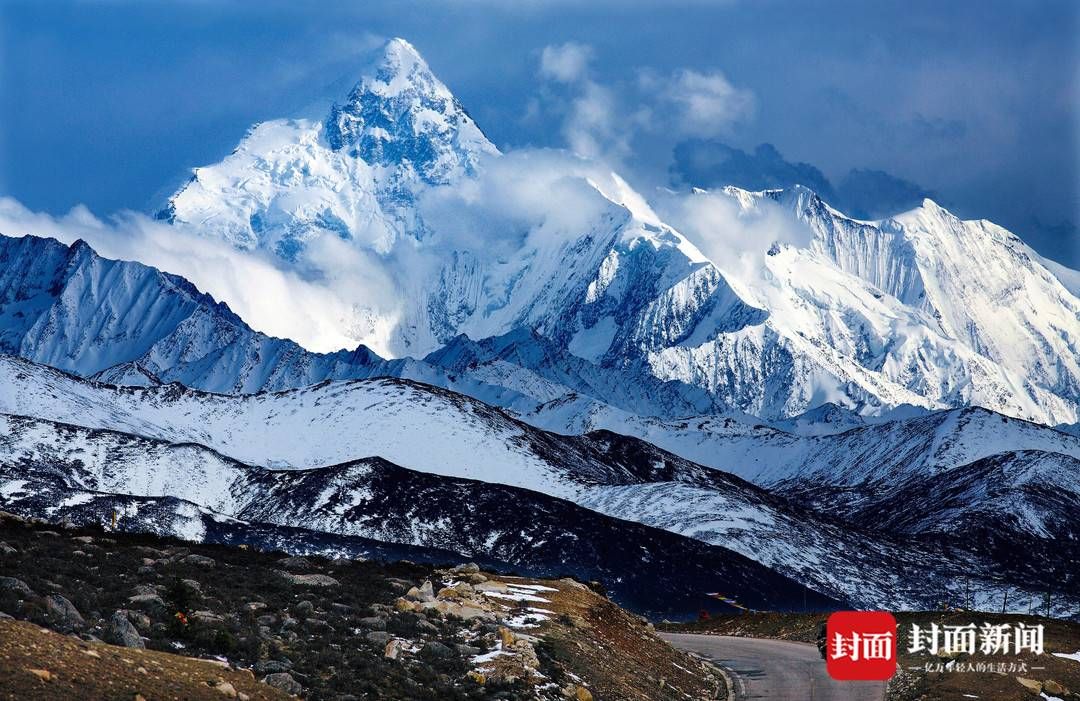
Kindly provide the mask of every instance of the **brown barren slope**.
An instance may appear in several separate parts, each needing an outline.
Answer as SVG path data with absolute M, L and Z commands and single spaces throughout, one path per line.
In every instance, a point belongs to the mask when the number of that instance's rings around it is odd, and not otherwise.
M 148 701 L 182 700 L 219 701 L 230 698 L 285 700 L 288 696 L 255 680 L 252 674 L 222 667 L 214 663 L 162 652 L 119 647 L 103 643 L 91 643 L 47 630 L 27 622 L 5 619 L 0 621 L 0 697 L 13 700 L 34 699 L 66 701 L 73 699 L 111 699 L 131 701 L 140 696 Z

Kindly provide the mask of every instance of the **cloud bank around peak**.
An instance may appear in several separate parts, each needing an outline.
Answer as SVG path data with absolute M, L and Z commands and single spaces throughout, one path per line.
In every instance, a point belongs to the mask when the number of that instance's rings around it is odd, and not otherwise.
M 309 281 L 258 256 L 157 221 L 139 213 L 123 212 L 106 221 L 98 218 L 81 204 L 60 217 L 33 212 L 12 198 L 2 197 L 0 201 L 0 234 L 17 237 L 27 235 L 54 238 L 68 245 L 81 238 L 105 258 L 136 261 L 185 278 L 202 291 L 225 303 L 254 329 L 273 336 L 293 339 L 310 350 L 326 352 L 355 347 L 358 342 L 346 332 L 348 319 L 354 315 L 354 305 L 360 297 L 369 300 L 384 297 L 387 292 L 369 284 L 364 290 L 342 286 L 340 280 L 329 280 L 323 284 Z

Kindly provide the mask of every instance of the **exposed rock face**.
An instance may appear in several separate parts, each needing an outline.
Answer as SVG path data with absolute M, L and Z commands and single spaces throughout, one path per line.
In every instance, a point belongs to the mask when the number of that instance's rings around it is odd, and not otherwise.
M 86 622 L 82 615 L 70 600 L 59 594 L 52 594 L 45 597 L 46 614 L 54 626 L 61 631 L 68 632 L 86 629 Z
M 23 598 L 31 596 L 33 592 L 27 584 L 18 578 L 5 576 L 0 576 L 0 592 L 5 594 Z
M 293 585 L 302 586 L 328 587 L 341 585 L 339 581 L 330 576 L 322 574 L 295 574 L 286 572 L 282 572 L 283 577 Z
M 293 696 L 298 696 L 303 693 L 303 686 L 298 682 L 287 672 L 278 672 L 269 674 L 261 681 L 271 686 Z
M 108 622 L 107 635 L 109 641 L 127 647 L 142 649 L 146 646 L 138 631 L 129 619 L 129 612 L 122 610 L 117 610 L 110 618 Z

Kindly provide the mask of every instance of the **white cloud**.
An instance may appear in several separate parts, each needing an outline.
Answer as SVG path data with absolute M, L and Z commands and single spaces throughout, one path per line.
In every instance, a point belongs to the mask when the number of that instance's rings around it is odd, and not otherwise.
M 590 46 L 573 42 L 568 42 L 560 45 L 549 45 L 542 50 L 541 57 L 540 73 L 542 77 L 564 83 L 572 83 L 585 79 L 588 72 L 588 65 L 592 56 L 592 50 Z
M 529 102 L 525 119 L 536 122 L 545 114 L 561 120 L 560 130 L 569 149 L 583 157 L 604 161 L 615 167 L 624 168 L 627 161 L 634 154 L 635 138 L 646 133 L 652 145 L 688 136 L 709 137 L 724 133 L 736 123 L 752 116 L 756 99 L 751 91 L 735 87 L 720 71 L 709 72 L 681 69 L 665 76 L 647 68 L 638 72 L 636 80 L 607 84 L 594 79 L 590 71 L 591 47 L 571 42 L 546 47 L 541 54 L 539 75 L 548 81 L 537 98 Z
M 358 344 L 344 332 L 353 315 L 356 301 L 365 299 L 375 285 L 369 283 L 364 290 L 343 288 L 337 278 L 322 284 L 302 279 L 296 273 L 279 269 L 270 261 L 133 212 L 122 212 L 108 221 L 100 220 L 82 205 L 59 217 L 33 212 L 12 198 L 0 198 L 0 234 L 11 236 L 31 235 L 55 238 L 68 245 L 81 237 L 105 258 L 137 261 L 186 278 L 203 291 L 224 302 L 254 329 L 274 336 L 290 338 L 311 350 L 328 351 L 354 347 Z
M 658 90 L 659 95 L 674 108 L 679 127 L 685 135 L 705 137 L 718 135 L 725 132 L 735 123 L 753 115 L 756 101 L 751 91 L 737 88 L 719 71 L 704 73 L 683 68 L 662 82 L 653 75 L 645 74 L 642 81 L 643 85 Z
M 696 191 L 692 193 L 669 193 L 658 200 L 658 207 L 664 220 L 682 233 L 719 268 L 735 280 L 754 281 L 768 274 L 765 264 L 766 256 L 774 244 L 804 248 L 810 245 L 812 233 L 806 225 L 787 215 L 779 204 L 767 199 L 757 201 L 753 207 L 745 209 L 733 198 L 721 192 Z
M 618 112 L 615 93 L 610 89 L 588 80 L 583 85 L 580 93 L 571 100 L 567 114 L 562 126 L 562 132 L 570 149 L 581 157 L 619 162 L 629 149 L 629 129 L 622 130 L 618 128 Z

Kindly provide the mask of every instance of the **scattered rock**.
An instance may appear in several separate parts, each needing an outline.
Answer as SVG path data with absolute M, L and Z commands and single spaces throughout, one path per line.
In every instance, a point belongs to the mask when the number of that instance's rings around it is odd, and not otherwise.
M 53 594 L 45 597 L 45 606 L 47 615 L 55 628 L 63 632 L 70 632 L 76 630 L 83 630 L 86 626 L 86 621 L 76 607 L 66 598 L 58 594 Z
M 145 645 L 138 631 L 129 619 L 125 610 L 117 610 L 108 621 L 107 636 L 111 642 L 131 648 L 144 649 Z
M 161 597 L 156 594 L 139 594 L 128 598 L 128 601 L 131 606 L 145 610 L 151 613 L 161 614 L 167 611 L 167 606 Z
M 575 701 L 593 701 L 593 696 L 589 690 L 582 686 L 576 686 L 574 690 L 574 697 Z
M 1028 691 L 1032 695 L 1040 695 L 1043 689 L 1042 683 L 1036 680 L 1022 677 L 1016 677 L 1016 681 Z
M 316 565 L 312 561 L 305 557 L 299 556 L 293 556 L 280 559 L 277 563 L 281 568 L 288 570 L 308 570 L 315 569 Z
M 404 643 L 398 639 L 393 639 L 386 643 L 384 650 L 384 658 L 397 660 L 404 649 Z
M 233 685 L 227 681 L 223 680 L 218 680 L 212 687 L 226 698 L 237 698 L 238 695 L 237 691 Z
M 150 595 L 155 595 L 159 593 L 157 587 L 151 584 L 138 584 L 133 587 L 133 596 Z
M 189 614 L 189 618 L 200 623 L 211 625 L 220 624 L 224 623 L 224 617 L 209 610 L 198 610 Z
M 372 616 L 359 619 L 359 625 L 370 630 L 379 631 L 386 630 L 386 619 L 376 616 Z
M 263 682 L 288 694 L 295 696 L 300 695 L 303 691 L 303 687 L 287 672 L 271 673 L 264 678 Z
M 1053 680 L 1045 680 L 1042 689 L 1047 695 L 1059 697 L 1066 697 L 1070 695 L 1069 690 L 1064 687 L 1059 683 Z
M 399 598 L 395 600 L 393 607 L 395 611 L 402 612 L 415 612 L 423 610 L 419 602 L 413 601 L 403 598 Z
M 216 565 L 216 561 L 212 558 L 206 556 L 195 554 L 190 554 L 180 558 L 179 562 L 185 564 L 203 567 L 213 567 Z
M 480 648 L 460 643 L 454 646 L 456 651 L 460 656 L 467 657 L 472 657 L 480 654 Z
M 449 615 L 453 615 L 466 620 L 479 619 L 493 621 L 495 620 L 495 615 L 492 611 L 482 608 L 478 605 L 471 605 L 468 603 L 458 603 L 455 601 L 441 600 L 422 604 L 424 610 L 432 610 L 437 611 L 444 616 Z
M 453 656 L 453 651 L 445 645 L 436 641 L 429 641 L 421 650 L 421 656 L 430 659 L 446 659 Z
M 391 640 L 390 634 L 384 631 L 370 631 L 365 635 L 365 639 L 377 645 L 387 645 Z
M 322 574 L 295 574 L 283 571 L 279 573 L 293 585 L 312 586 L 320 587 L 339 586 L 340 582 L 332 577 Z
M 486 678 L 484 674 L 478 671 L 474 670 L 470 670 L 466 675 L 468 679 L 479 685 L 484 685 L 486 682 Z
M 53 676 L 51 672 L 45 669 L 28 669 L 27 671 L 37 677 L 44 682 L 48 682 L 52 680 Z
M 139 630 L 148 630 L 151 626 L 152 623 L 150 617 L 141 612 L 127 609 L 120 609 L 123 613 L 132 624 Z
M 315 608 L 311 601 L 303 600 L 293 606 L 293 611 L 301 616 L 309 616 L 314 612 Z
M 470 563 L 463 564 L 452 568 L 451 572 L 458 575 L 467 575 L 479 573 L 480 569 L 478 565 L 470 562 Z
M 304 621 L 303 625 L 305 629 L 310 632 L 325 632 L 331 630 L 332 626 L 327 621 L 316 618 L 309 618 Z
M 204 592 L 201 583 L 193 579 L 180 579 L 180 586 L 185 593 L 190 596 L 201 598 L 204 596 Z
M 412 587 L 406 594 L 404 598 L 424 603 L 435 601 L 435 597 L 432 583 L 426 580 L 420 588 Z
M 254 665 L 254 673 L 264 675 L 275 673 L 286 672 L 291 671 L 293 664 L 287 660 L 261 660 Z
M 450 587 L 445 587 L 438 592 L 436 598 L 440 600 L 469 598 L 473 596 L 474 590 L 470 584 L 464 582 L 460 582 Z
M 18 550 L 5 542 L 0 541 L 0 555 L 10 555 L 17 554 Z
M 0 593 L 5 593 L 22 598 L 27 598 L 33 595 L 31 588 L 23 581 L 14 577 L 0 576 Z

